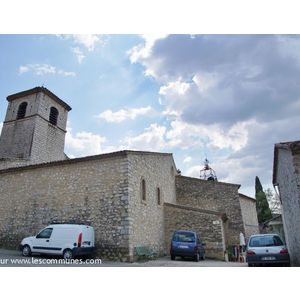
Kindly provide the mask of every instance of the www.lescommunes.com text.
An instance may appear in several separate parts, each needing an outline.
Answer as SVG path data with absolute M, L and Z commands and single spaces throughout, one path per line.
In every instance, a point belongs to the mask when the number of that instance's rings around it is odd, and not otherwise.
M 32 265 L 30 264 L 39 265 L 44 265 L 59 264 L 63 265 L 74 264 L 79 264 L 77 265 L 84 264 L 100 264 L 102 263 L 101 259 L 84 259 L 86 260 L 80 259 L 72 259 L 68 260 L 62 259 L 43 259 L 37 258 L 31 257 L 33 258 L 13 259 L 0 259 L 0 265 L 9 264 L 25 264 Z

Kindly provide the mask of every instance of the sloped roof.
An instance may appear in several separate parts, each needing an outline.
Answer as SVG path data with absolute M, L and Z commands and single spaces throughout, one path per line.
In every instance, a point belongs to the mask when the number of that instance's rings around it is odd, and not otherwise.
M 69 105 L 59 98 L 49 90 L 47 88 L 43 87 L 35 87 L 35 88 L 21 92 L 7 96 L 7 101 L 12 101 L 16 99 L 34 94 L 36 94 L 40 92 L 42 92 L 47 95 L 62 106 L 69 111 L 72 109 Z
M 256 202 L 256 199 L 248 196 L 241 193 L 239 193 L 239 196 L 247 200 L 249 200 L 255 202 Z
M 144 151 L 126 150 L 123 150 L 119 151 L 107 153 L 104 153 L 95 155 L 82 157 L 63 160 L 47 162 L 43 163 L 33 164 L 22 166 L 15 166 L 10 168 L 4 169 L 0 169 L 0 173 L 13 172 L 21 170 L 27 170 L 53 166 L 62 165 L 73 164 L 81 162 L 97 160 L 104 159 L 113 158 L 122 156 L 126 156 L 130 154 L 137 155 L 148 155 L 167 156 L 171 156 L 175 166 L 175 164 L 172 153 L 166 153 L 156 152 Z

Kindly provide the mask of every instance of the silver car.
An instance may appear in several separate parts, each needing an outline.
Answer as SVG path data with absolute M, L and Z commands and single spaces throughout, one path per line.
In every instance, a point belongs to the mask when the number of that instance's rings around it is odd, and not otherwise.
M 247 247 L 246 256 L 247 256 L 248 266 L 251 267 L 258 264 L 262 265 L 267 264 L 282 264 L 286 266 L 290 266 L 290 259 L 288 251 L 285 245 L 280 237 L 276 234 L 260 234 L 258 235 L 252 235 L 249 239 Z

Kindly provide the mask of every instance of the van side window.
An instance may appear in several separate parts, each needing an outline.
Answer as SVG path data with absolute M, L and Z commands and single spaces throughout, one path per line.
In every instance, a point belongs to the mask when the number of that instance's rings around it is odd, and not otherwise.
M 37 238 L 50 238 L 51 234 L 52 234 L 53 228 L 47 228 L 45 229 L 39 233 L 36 237 Z

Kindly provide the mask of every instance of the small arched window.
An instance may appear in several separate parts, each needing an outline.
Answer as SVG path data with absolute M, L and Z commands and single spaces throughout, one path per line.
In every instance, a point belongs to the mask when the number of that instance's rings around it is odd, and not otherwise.
M 141 186 L 141 197 L 142 199 L 140 200 L 145 201 L 146 201 L 146 184 L 145 179 L 142 179 Z
M 27 104 L 27 102 L 22 102 L 19 107 L 17 115 L 17 120 L 22 119 L 24 119 L 26 114 Z
M 160 205 L 161 205 L 161 196 L 160 189 L 158 186 L 157 191 L 157 204 Z
M 50 111 L 49 122 L 54 125 L 57 125 L 58 115 L 58 111 L 55 107 L 51 107 Z

